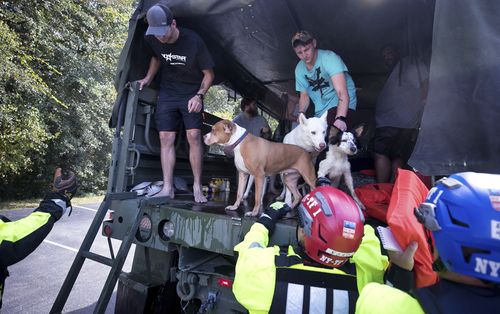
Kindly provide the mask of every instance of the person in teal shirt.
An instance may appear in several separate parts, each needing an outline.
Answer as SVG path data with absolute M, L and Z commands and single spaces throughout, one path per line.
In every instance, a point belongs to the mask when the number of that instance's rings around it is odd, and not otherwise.
M 315 116 L 319 117 L 326 111 L 328 111 L 327 121 L 329 126 L 333 125 L 344 132 L 347 128 L 347 120 L 348 112 L 356 109 L 357 100 L 355 84 L 348 72 L 347 67 L 339 56 L 333 51 L 318 49 L 316 40 L 311 34 L 306 31 L 299 31 L 292 38 L 292 46 L 296 54 L 300 60 L 295 69 L 296 90 L 300 93 L 299 106 L 299 112 L 304 113 L 309 106 L 311 98 L 315 108 Z

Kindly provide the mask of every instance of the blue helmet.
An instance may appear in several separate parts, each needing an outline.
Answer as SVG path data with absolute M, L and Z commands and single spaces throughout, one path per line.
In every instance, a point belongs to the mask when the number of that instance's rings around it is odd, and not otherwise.
M 418 218 L 427 228 L 433 232 L 436 247 L 442 262 L 450 271 L 479 278 L 485 280 L 500 283 L 500 175 L 487 174 L 481 173 L 466 172 L 452 175 L 437 182 L 436 186 L 430 190 L 425 201 L 416 212 Z

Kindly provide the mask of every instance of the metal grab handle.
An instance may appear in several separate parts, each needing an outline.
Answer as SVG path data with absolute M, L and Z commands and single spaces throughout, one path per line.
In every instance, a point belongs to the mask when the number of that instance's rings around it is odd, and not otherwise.
M 145 114 L 146 116 L 145 121 L 144 140 L 149 150 L 154 153 L 160 153 L 160 150 L 156 149 L 151 143 L 150 138 L 150 131 L 151 119 L 153 110 L 151 105 L 146 105 Z
M 136 160 L 134 165 L 130 167 L 128 167 L 128 170 L 133 171 L 139 166 L 140 159 L 141 155 L 140 151 L 136 148 L 131 146 L 131 147 L 128 148 L 129 152 L 135 152 L 136 156 Z

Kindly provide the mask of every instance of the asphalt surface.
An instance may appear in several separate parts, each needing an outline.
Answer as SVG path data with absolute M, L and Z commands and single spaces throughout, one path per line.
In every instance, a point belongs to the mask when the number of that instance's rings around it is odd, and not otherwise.
M 97 210 L 100 204 L 89 204 L 74 207 L 70 217 L 66 215 L 59 220 L 41 245 L 30 255 L 18 263 L 9 267 L 10 276 L 6 280 L 1 314 L 20 313 L 49 313 L 52 306 Z M 108 274 L 111 267 L 90 260 L 86 260 L 71 292 L 62 313 L 92 313 Z M 91 249 L 92 252 L 110 257 L 107 239 L 98 233 Z M 31 213 L 33 209 L 3 211 L 2 214 L 13 220 L 20 219 Z M 135 249 L 133 244 L 123 270 L 130 271 Z M 106 313 L 114 313 L 116 291 L 116 287 L 107 308 Z M 112 240 L 114 252 L 117 253 L 121 241 Z

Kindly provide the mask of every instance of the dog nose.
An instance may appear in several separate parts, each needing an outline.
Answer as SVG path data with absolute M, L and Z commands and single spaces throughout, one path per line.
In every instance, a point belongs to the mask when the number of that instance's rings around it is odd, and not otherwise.
M 326 144 L 324 143 L 320 143 L 319 148 L 320 146 L 321 151 L 322 150 L 326 147 Z
M 351 146 L 353 147 L 350 147 L 350 149 L 352 153 L 356 153 L 357 152 L 357 148 L 355 146 Z

